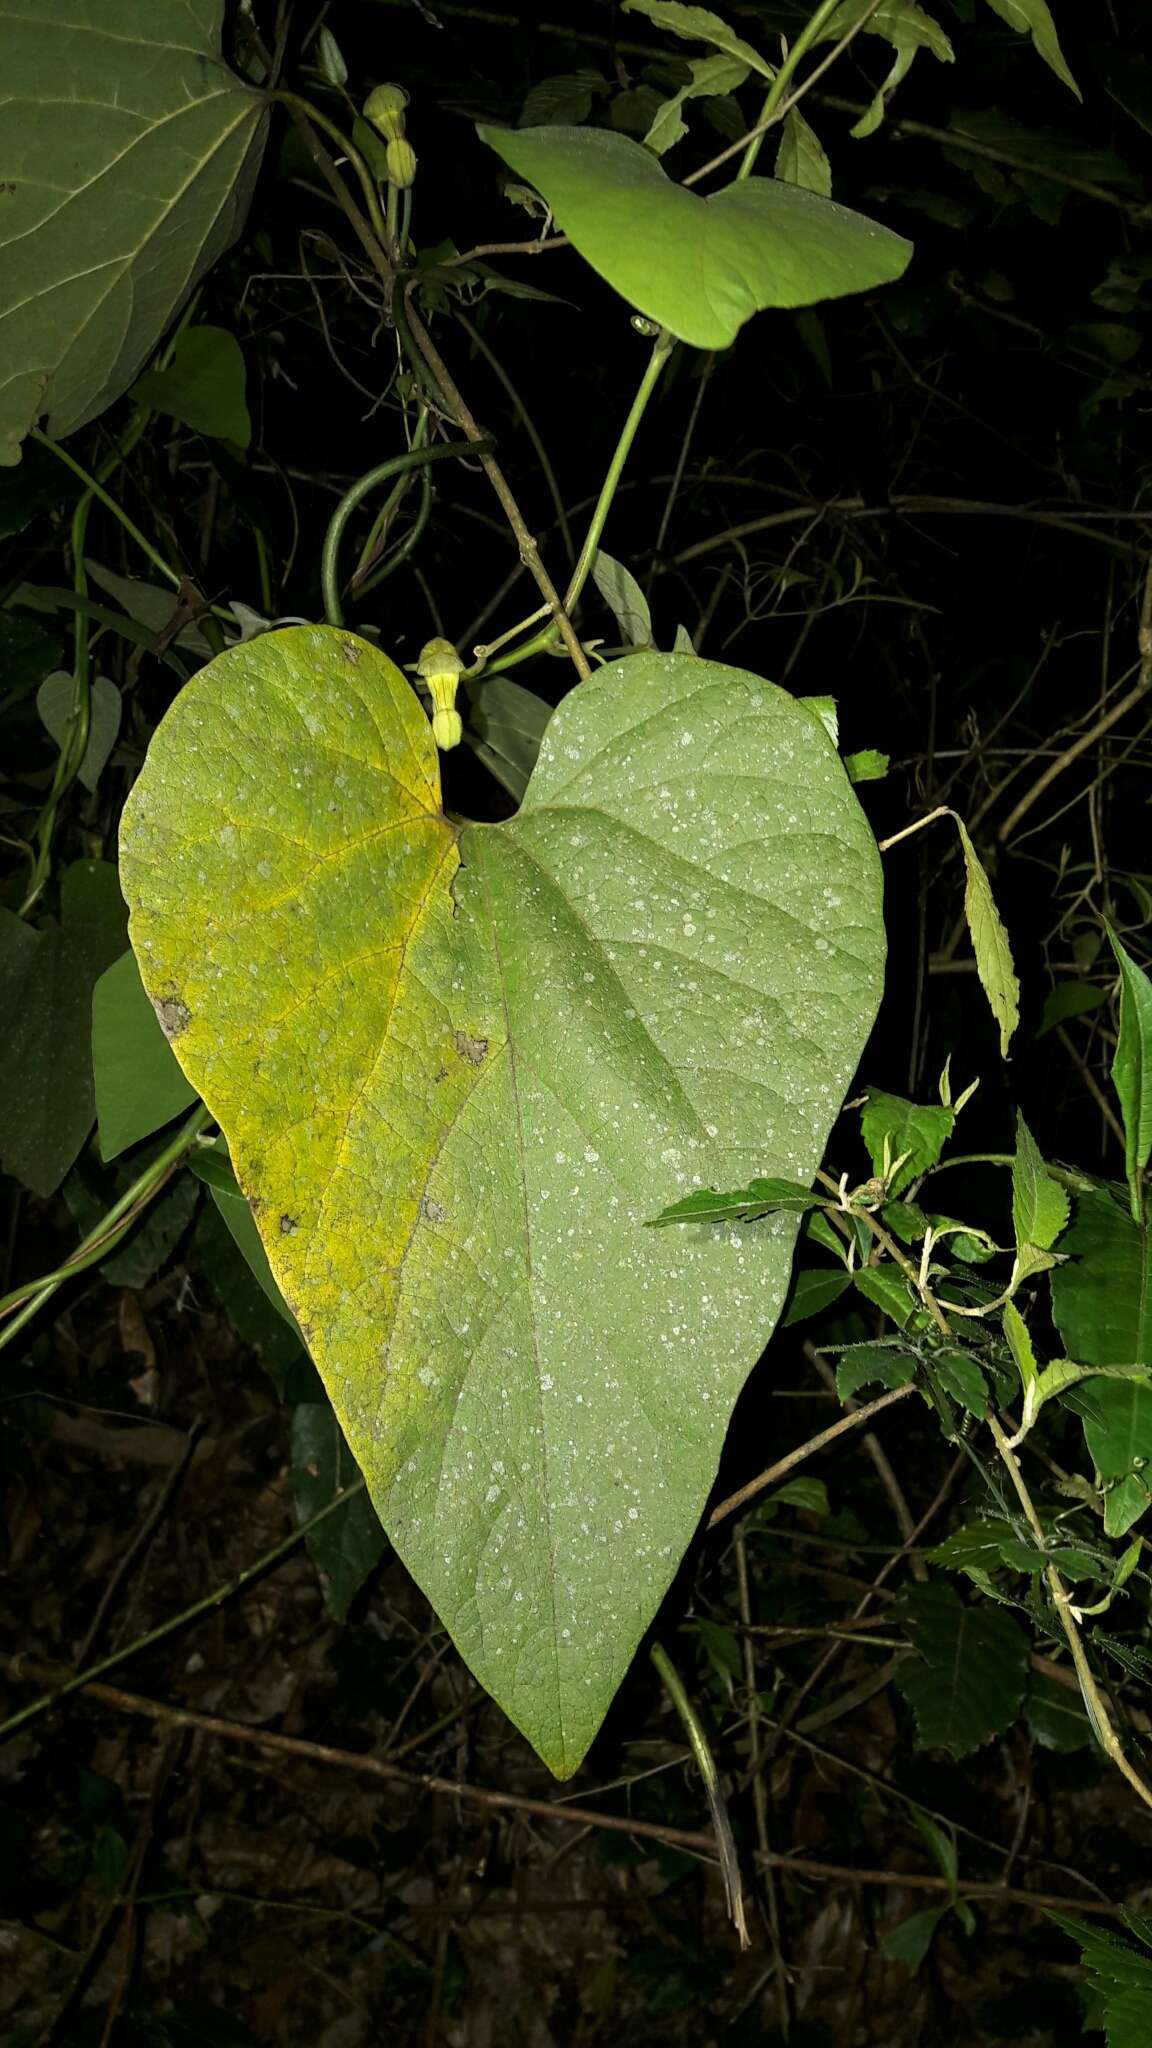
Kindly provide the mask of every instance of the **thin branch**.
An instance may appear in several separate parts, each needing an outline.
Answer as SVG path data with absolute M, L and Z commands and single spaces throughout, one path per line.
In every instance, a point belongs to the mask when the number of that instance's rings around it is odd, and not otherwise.
M 783 1457 L 720 1503 L 710 1514 L 706 1526 L 711 1529 L 807 1459 L 851 1431 L 868 1423 L 885 1410 L 916 1391 L 912 1382 L 884 1393 L 884 1394 L 847 1415 Z

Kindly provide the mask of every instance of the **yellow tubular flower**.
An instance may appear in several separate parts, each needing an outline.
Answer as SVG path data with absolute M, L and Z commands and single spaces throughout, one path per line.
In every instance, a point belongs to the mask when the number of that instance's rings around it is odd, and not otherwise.
M 455 706 L 458 679 L 464 668 L 463 660 L 454 647 L 444 639 L 436 638 L 424 644 L 415 668 L 430 693 L 433 708 L 432 729 L 437 746 L 442 751 L 449 751 L 460 743 L 463 731 L 461 717 Z

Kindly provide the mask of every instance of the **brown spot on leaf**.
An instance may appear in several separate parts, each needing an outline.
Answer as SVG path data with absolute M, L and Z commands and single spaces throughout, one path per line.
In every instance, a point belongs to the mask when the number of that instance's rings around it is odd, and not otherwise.
M 361 648 L 353 641 L 341 641 L 341 649 L 344 659 L 354 665 L 360 664 L 361 656 Z
M 279 1228 L 282 1235 L 292 1234 L 298 1230 L 299 1226 L 298 1219 L 289 1214 L 282 1214 L 279 1220 Z
M 483 1063 L 488 1051 L 488 1040 L 474 1037 L 462 1030 L 457 1030 L 454 1034 L 454 1043 L 459 1056 L 470 1064 L 478 1066 Z
M 424 1196 L 422 1203 L 422 1211 L 425 1218 L 432 1223 L 443 1223 L 447 1217 L 447 1211 L 444 1206 L 429 1196 Z
M 170 1042 L 178 1037 L 187 1029 L 191 1019 L 191 1011 L 184 1001 L 173 995 L 153 1000 L 153 1006 L 164 1035 Z

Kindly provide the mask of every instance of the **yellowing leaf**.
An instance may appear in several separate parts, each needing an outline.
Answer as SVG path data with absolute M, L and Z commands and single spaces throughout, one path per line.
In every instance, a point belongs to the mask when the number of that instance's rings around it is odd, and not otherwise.
M 883 952 L 876 845 L 831 743 L 807 710 L 759 678 L 689 657 L 638 652 L 582 685 L 552 714 L 520 813 L 505 824 L 460 826 L 441 813 L 437 755 L 427 720 L 394 664 L 349 633 L 305 626 L 232 648 L 195 676 L 160 727 L 124 817 L 121 866 L 141 973 L 186 1072 L 220 1122 L 281 1290 L 299 1320 L 384 1526 L 479 1677 L 560 1775 L 580 1762 L 706 1501 L 731 1407 L 785 1299 L 797 1218 L 652 1231 L 645 1221 L 695 1186 L 739 1187 L 757 1173 L 809 1179 L 876 1010 Z

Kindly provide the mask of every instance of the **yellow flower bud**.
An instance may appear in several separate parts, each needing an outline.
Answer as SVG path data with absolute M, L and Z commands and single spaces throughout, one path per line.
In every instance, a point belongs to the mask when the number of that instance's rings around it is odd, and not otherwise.
M 433 735 L 441 751 L 447 751 L 459 744 L 462 737 L 462 721 L 455 707 L 458 679 L 464 668 L 464 662 L 455 648 L 444 638 L 435 638 L 425 644 L 416 663 L 416 671 L 429 691 L 433 708 Z
M 408 95 L 401 86 L 394 84 L 385 84 L 372 89 L 363 105 L 363 116 L 388 140 L 403 138 L 404 132 L 404 115 L 408 102 Z
M 417 163 L 416 154 L 410 142 L 402 138 L 389 139 L 386 149 L 386 165 L 388 181 L 397 189 L 406 189 L 414 183 Z
M 434 713 L 432 723 L 433 734 L 437 747 L 442 751 L 448 751 L 460 744 L 463 732 L 461 716 L 455 709 L 438 709 Z

